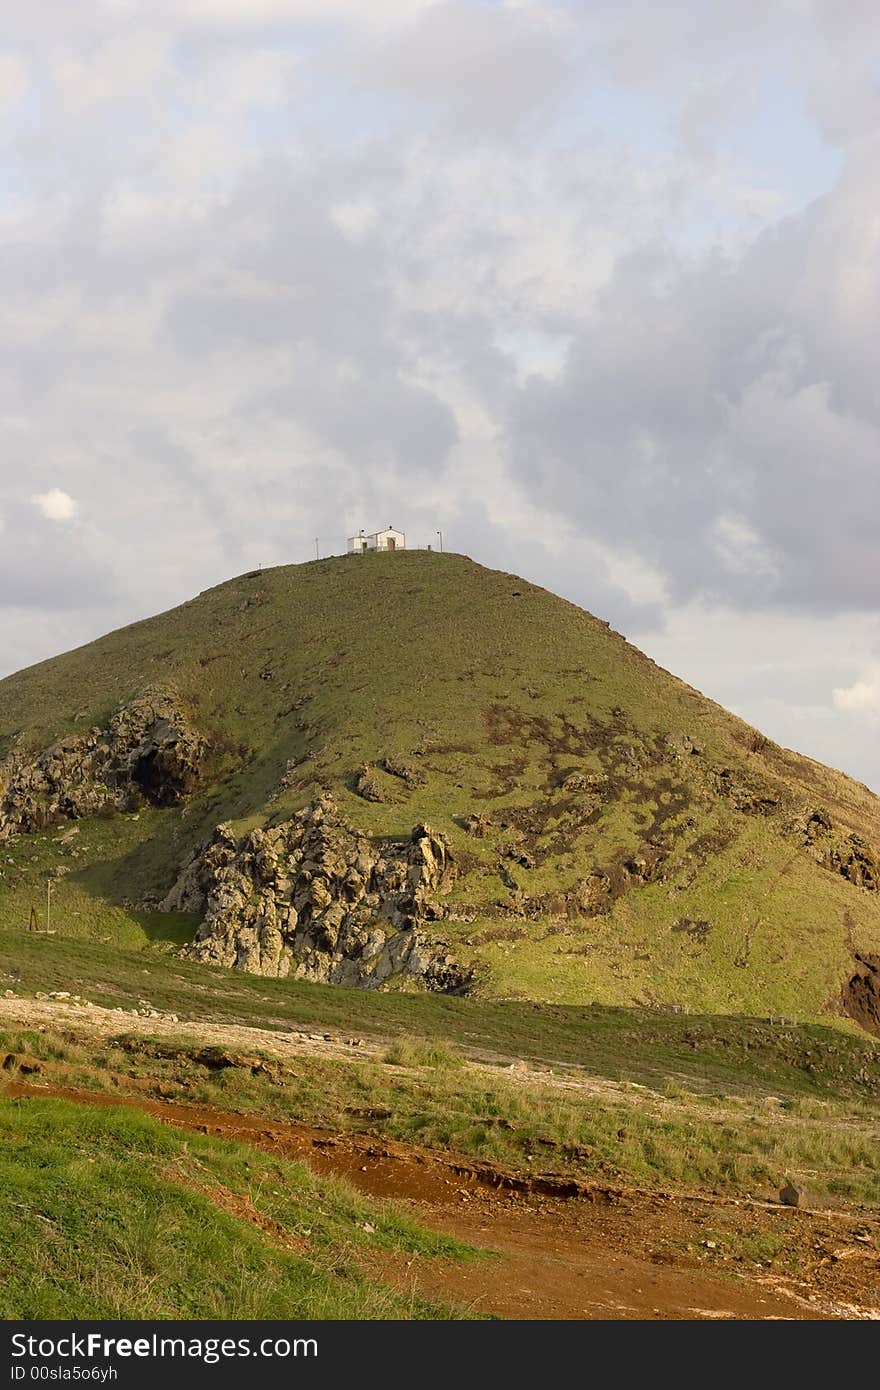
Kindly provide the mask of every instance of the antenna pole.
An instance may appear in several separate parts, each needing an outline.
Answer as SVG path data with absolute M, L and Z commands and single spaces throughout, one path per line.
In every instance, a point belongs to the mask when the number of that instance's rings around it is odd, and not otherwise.
M 440 552 L 443 553 L 443 534 L 442 530 L 438 530 L 436 534 L 439 538 L 440 546 Z

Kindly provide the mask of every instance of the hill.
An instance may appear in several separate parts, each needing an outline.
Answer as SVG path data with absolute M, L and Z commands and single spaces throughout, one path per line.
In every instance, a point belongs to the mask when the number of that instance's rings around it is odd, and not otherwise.
M 449 554 L 402 552 L 337 558 L 241 576 L 175 609 L 0 681 L 0 927 L 26 928 L 33 906 L 44 930 L 46 883 L 52 884 L 52 930 L 131 946 L 150 941 L 185 943 L 196 959 L 309 979 L 559 1001 L 678 1006 L 707 1012 L 850 1018 L 880 1031 L 879 801 L 863 785 L 779 747 L 660 668 L 590 614 L 527 582 Z

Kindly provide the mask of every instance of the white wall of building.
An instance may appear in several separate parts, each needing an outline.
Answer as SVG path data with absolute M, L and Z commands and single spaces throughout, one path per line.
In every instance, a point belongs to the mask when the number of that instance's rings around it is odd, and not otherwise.
M 388 528 L 381 531 L 369 534 L 362 532 L 357 536 L 349 538 L 347 545 L 348 553 L 357 553 L 376 550 L 384 551 L 389 550 L 399 550 L 407 548 L 405 534 L 393 528 Z
M 372 538 L 375 543 L 375 548 L 379 550 L 398 549 L 405 549 L 405 534 L 392 528 L 384 530 L 377 532 Z

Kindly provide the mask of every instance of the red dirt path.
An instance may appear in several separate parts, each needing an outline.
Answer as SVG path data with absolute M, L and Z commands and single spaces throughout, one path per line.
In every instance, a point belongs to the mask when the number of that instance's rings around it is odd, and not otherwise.
M 509 1319 L 827 1319 L 880 1317 L 880 1221 L 873 1215 L 810 1212 L 731 1199 L 580 1185 L 550 1178 L 533 1178 L 450 1155 L 348 1133 L 332 1133 L 214 1109 L 15 1081 L 4 1088 L 6 1096 L 28 1098 L 51 1096 L 98 1106 L 131 1105 L 177 1127 L 238 1140 L 307 1163 L 317 1173 L 344 1177 L 367 1195 L 401 1200 L 421 1223 L 499 1253 L 498 1258 L 468 1263 L 382 1253 L 370 1257 L 370 1271 L 394 1284 Z M 797 1249 L 797 1275 L 780 1272 L 745 1258 L 746 1242 L 765 1233 L 784 1234 Z

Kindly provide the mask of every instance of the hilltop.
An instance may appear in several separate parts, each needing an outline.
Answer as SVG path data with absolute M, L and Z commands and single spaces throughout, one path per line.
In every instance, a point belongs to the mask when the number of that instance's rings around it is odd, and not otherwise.
M 533 584 L 455 555 L 406 551 L 337 558 L 243 575 L 175 609 L 0 681 L 0 927 L 26 928 L 32 906 L 44 928 L 47 877 L 53 885 L 52 927 L 57 933 L 133 945 L 155 941 L 187 945 L 196 959 L 311 979 L 557 1001 L 678 1006 L 708 1012 L 847 1018 L 880 1031 L 880 800 L 855 781 L 776 745 L 649 660 L 600 620 Z

